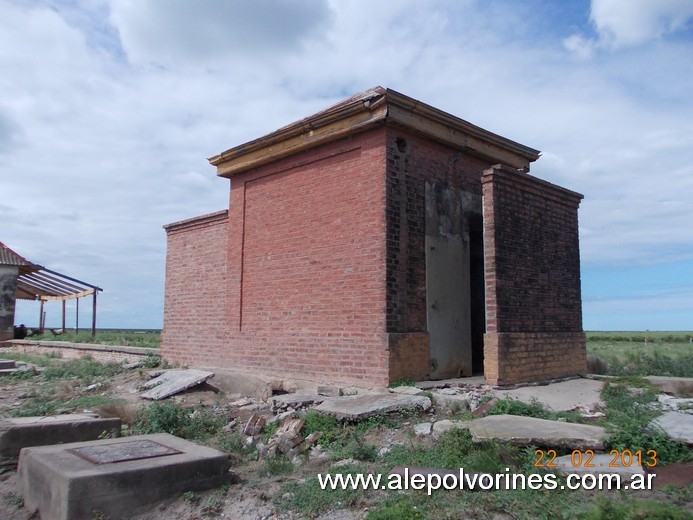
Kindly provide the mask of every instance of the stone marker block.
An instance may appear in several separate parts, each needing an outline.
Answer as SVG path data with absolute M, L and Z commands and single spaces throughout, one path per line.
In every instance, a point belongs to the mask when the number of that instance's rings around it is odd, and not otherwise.
M 4 359 L 0 359 L 0 369 L 12 369 L 16 368 L 16 361 L 12 360 Z
M 154 434 L 61 445 L 24 448 L 20 454 L 18 480 L 20 493 L 24 498 L 25 507 L 32 512 L 37 512 L 42 520 L 92 520 L 97 512 L 113 520 L 123 519 L 146 511 L 162 500 L 178 498 L 183 492 L 204 490 L 221 485 L 229 478 L 229 458 L 225 453 L 189 442 L 168 434 Z
M 92 440 L 98 439 L 104 432 L 114 432 L 119 436 L 121 428 L 121 422 L 119 418 L 97 418 L 87 415 L 75 414 L 57 415 L 58 416 L 10 418 L 0 420 L 0 465 L 16 465 L 20 450 L 25 447 L 49 445 Z

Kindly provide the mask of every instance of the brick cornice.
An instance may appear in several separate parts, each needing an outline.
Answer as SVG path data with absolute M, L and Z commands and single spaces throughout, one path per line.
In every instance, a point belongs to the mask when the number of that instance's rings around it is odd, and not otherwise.
M 168 224 L 163 226 L 167 234 L 169 233 L 212 225 L 223 222 L 228 220 L 228 210 L 222 210 L 220 211 Z
M 343 138 L 382 125 L 400 127 L 457 149 L 492 161 L 505 163 L 518 168 L 526 168 L 539 157 L 539 151 L 488 131 L 443 111 L 392 90 L 381 87 L 376 87 L 339 103 L 319 113 L 291 124 L 265 136 L 227 150 L 209 159 L 210 163 L 217 167 L 218 176 L 230 178 L 239 173 L 337 139 Z
M 492 182 L 518 188 L 567 205 L 578 207 L 584 196 L 581 194 L 567 189 L 530 175 L 529 174 L 503 164 L 498 164 L 489 169 L 485 170 L 481 178 L 482 187 Z

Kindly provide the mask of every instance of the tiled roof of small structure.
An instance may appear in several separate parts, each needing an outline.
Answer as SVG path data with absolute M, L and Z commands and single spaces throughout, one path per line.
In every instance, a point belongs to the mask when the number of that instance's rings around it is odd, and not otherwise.
M 539 157 L 539 151 L 493 133 L 450 114 L 390 89 L 377 86 L 343 100 L 320 112 L 290 124 L 262 137 L 229 149 L 209 159 L 210 163 L 217 167 L 218 176 L 228 177 L 257 166 L 271 162 L 306 149 L 384 124 L 402 128 L 450 146 L 518 168 L 525 168 Z
M 7 246 L 4 243 L 0 242 L 0 265 L 21 266 L 33 266 L 33 264 L 27 260 Z

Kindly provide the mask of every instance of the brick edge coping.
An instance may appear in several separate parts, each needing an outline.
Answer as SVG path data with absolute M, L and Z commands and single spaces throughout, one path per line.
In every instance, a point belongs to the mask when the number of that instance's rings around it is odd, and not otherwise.
M 43 341 L 21 340 L 8 340 L 0 342 L 0 353 L 2 348 L 15 347 L 39 347 L 77 350 L 98 352 L 119 353 L 145 357 L 150 354 L 160 355 L 160 349 L 128 346 L 115 346 L 99 344 L 85 343 L 76 343 L 60 341 Z

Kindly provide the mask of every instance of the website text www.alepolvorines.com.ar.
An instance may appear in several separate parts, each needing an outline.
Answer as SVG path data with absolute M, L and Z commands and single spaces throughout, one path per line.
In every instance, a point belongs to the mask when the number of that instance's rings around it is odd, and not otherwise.
M 319 484 L 322 490 L 370 490 L 377 489 L 398 491 L 407 490 L 426 491 L 429 495 L 438 490 L 470 490 L 474 489 L 487 491 L 504 489 L 519 490 L 529 489 L 533 490 L 576 489 L 591 490 L 652 490 L 652 481 L 657 475 L 653 473 L 647 474 L 622 475 L 617 473 L 585 474 L 577 474 L 573 473 L 566 475 L 564 484 L 554 473 L 532 474 L 510 473 L 509 468 L 505 468 L 505 472 L 497 474 L 468 472 L 461 468 L 457 471 L 437 472 L 411 470 L 405 467 L 402 472 L 386 475 L 378 474 L 350 473 L 318 474 Z

